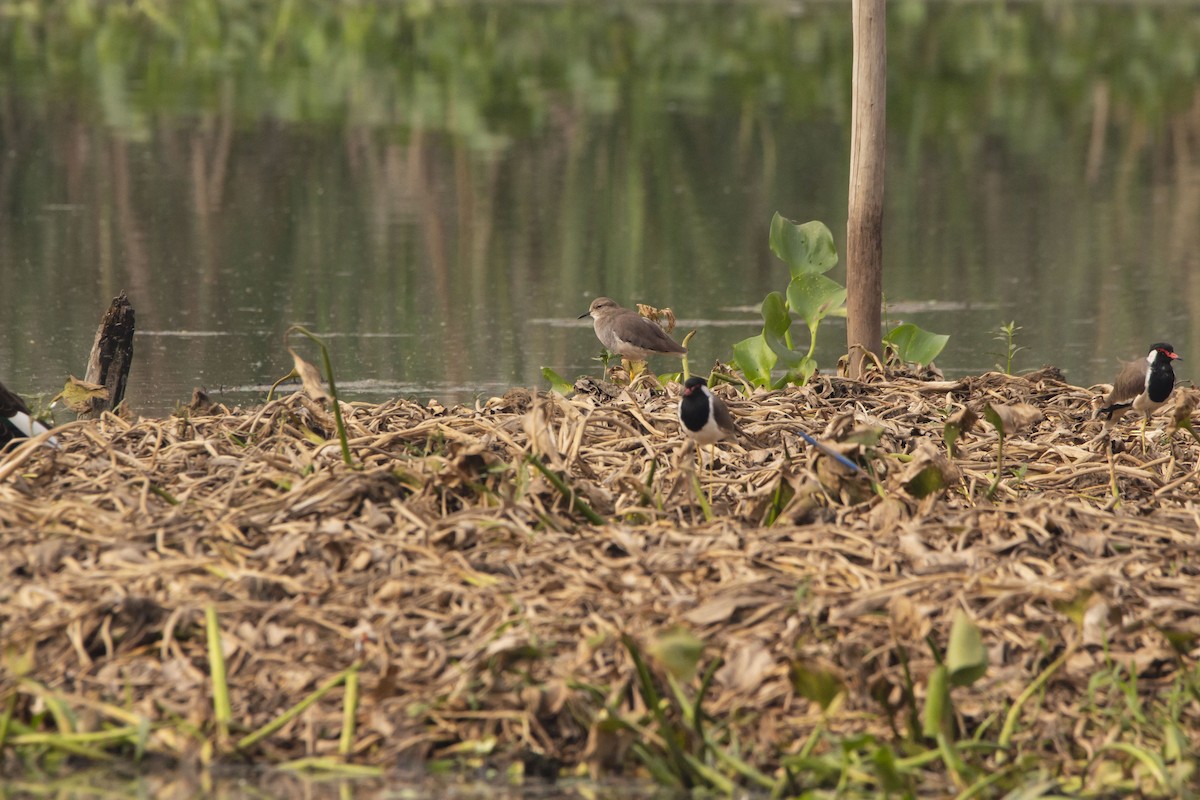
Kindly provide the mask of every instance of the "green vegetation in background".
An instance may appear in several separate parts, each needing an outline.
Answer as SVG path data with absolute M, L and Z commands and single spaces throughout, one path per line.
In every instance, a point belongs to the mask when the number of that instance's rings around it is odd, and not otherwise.
M 789 384 L 805 385 L 818 368 L 814 355 L 820 323 L 829 316 L 846 317 L 847 289 L 824 274 L 836 265 L 838 256 L 831 232 L 821 221 L 798 224 L 776 213 L 770 227 L 770 249 L 788 265 L 791 276 L 785 295 L 773 290 L 762 302 L 760 309 L 764 324 L 760 334 L 734 344 L 734 362 L 752 386 L 780 388 Z M 883 341 L 902 362 L 929 365 L 941 352 L 950 337 L 926 331 L 910 322 L 894 328 L 883 336 Z M 795 347 L 792 335 L 792 313 L 796 313 L 808 328 L 808 348 L 805 353 Z M 773 378 L 772 369 L 781 366 L 784 374 Z
M 168 4 L 0 2 L 0 65 L 8 91 L 31 85 L 46 99 L 70 92 L 83 106 L 129 135 L 147 135 L 150 115 L 200 115 L 232 108 L 241 121 L 268 119 L 453 131 L 486 150 L 547 126 L 562 95 L 580 109 L 605 115 L 637 104 L 626 91 L 687 108 L 704 108 L 719 95 L 736 95 L 750 108 L 780 107 L 793 116 L 847 122 L 851 39 L 848 5 L 833 3 L 797 7 L 786 3 L 715 5 L 619 3 L 521 4 L 410 2 L 353 4 L 298 0 L 274 4 L 247 4 L 233 0 L 189 0 Z M 959 146 L 980 143 L 988 134 L 1021 132 L 1033 155 L 1048 138 L 1065 136 L 1081 121 L 1098 78 L 1105 82 L 1117 125 L 1134 120 L 1157 122 L 1189 106 L 1200 71 L 1200 18 L 1189 4 L 949 4 L 904 0 L 889 7 L 889 126 Z M 1052 75 L 1036 97 L 1022 90 L 1025 80 Z M 940 91 L 912 91 L 932 77 Z

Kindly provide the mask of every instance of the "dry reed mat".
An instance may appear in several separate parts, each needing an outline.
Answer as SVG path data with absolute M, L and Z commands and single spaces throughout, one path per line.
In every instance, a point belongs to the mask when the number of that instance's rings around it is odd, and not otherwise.
M 300 392 L 249 410 L 210 409 L 163 420 L 104 418 L 60 426 L 58 450 L 29 441 L 0 456 L 0 755 L 5 771 L 49 768 L 64 761 L 164 757 L 189 763 L 259 763 L 369 775 L 418 765 L 517 767 L 534 774 L 649 774 L 667 784 L 792 794 L 805 786 L 908 791 L 931 785 L 981 796 L 1019 775 L 1082 791 L 1099 780 L 1150 792 L 1195 785 L 1189 762 L 1200 745 L 1198 444 L 1165 413 L 1155 419 L 1144 456 L 1132 421 L 1115 427 L 1111 447 L 1090 418 L 1095 391 L 1069 386 L 1051 369 L 1025 377 L 990 374 L 957 381 L 815 379 L 808 387 L 743 397 L 720 387 L 744 428 L 770 446 L 758 451 L 723 442 L 699 467 L 677 431 L 678 386 L 663 395 L 580 380 L 572 397 L 517 389 L 469 408 L 407 402 L 342 405 L 352 464 L 345 464 L 329 407 Z M 928 705 L 958 617 L 982 661 L 951 683 L 952 711 L 931 724 Z M 823 437 L 868 469 L 856 476 L 805 445 L 796 430 Z M 1191 396 L 1181 391 L 1181 421 L 1189 421 Z

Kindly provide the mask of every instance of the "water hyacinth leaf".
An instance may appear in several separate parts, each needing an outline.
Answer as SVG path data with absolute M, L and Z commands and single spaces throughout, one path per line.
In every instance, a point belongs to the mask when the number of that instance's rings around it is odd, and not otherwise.
M 771 370 L 776 362 L 777 357 L 763 335 L 759 334 L 740 341 L 734 345 L 734 361 L 749 383 L 755 386 L 764 387 L 770 386 L 771 378 Z
M 552 390 L 564 396 L 571 394 L 574 390 L 574 386 L 568 382 L 552 368 L 545 366 L 541 368 L 541 375 L 550 383 Z
M 703 651 L 704 643 L 682 627 L 675 627 L 666 631 L 655 640 L 648 649 L 651 655 L 675 678 L 682 681 L 690 681 L 695 675 L 698 663 Z
M 949 694 L 948 671 L 946 666 L 943 664 L 936 667 L 930 675 L 923 712 L 922 731 L 923 737 L 934 738 L 940 733 L 951 718 L 952 708 Z
M 994 407 L 990 403 L 984 407 L 983 412 L 984 419 L 993 426 L 1002 441 L 1005 436 L 1005 427 L 1002 419 Z
M 770 230 L 770 246 L 772 251 L 787 264 L 793 277 L 807 273 L 825 273 L 838 263 L 838 256 L 832 233 L 821 221 L 815 221 L 799 224 L 785 218 L 777 212 L 772 219 Z
M 944 489 L 946 484 L 941 471 L 938 467 L 932 464 L 927 464 L 903 484 L 905 489 L 913 498 L 921 499 L 939 492 Z
M 794 383 L 802 386 L 806 384 L 816 372 L 818 366 L 816 360 L 807 356 L 802 356 L 796 367 L 789 369 L 783 380 L 781 380 L 776 388 L 780 388 L 788 383 Z
M 905 490 L 915 498 L 920 499 L 942 491 L 960 476 L 958 471 L 950 461 L 927 440 L 920 440 L 913 450 L 912 459 L 905 467 L 901 477 Z
M 801 368 L 806 357 L 803 353 L 790 349 L 783 339 L 764 332 L 763 336 L 776 358 L 774 366 L 783 368 L 789 371 L 795 371 Z
M 980 630 L 960 608 L 954 615 L 946 657 L 946 666 L 950 684 L 956 686 L 970 685 L 985 674 L 988 666 L 988 654 L 983 642 Z
M 830 666 L 816 661 L 799 660 L 792 663 L 790 670 L 791 681 L 796 692 L 802 696 L 818 704 L 823 710 L 827 710 L 838 696 L 845 691 L 845 684 L 838 672 Z
M 847 295 L 847 290 L 835 281 L 816 273 L 804 273 L 793 278 L 787 289 L 787 300 L 790 308 L 803 318 L 811 331 L 833 309 L 844 305 Z
M 940 354 L 949 340 L 949 336 L 926 331 L 911 323 L 906 323 L 895 328 L 882 338 L 885 342 L 894 346 L 899 357 L 903 362 L 928 365 Z
M 768 334 L 782 338 L 790 328 L 792 322 L 785 299 L 781 293 L 773 291 L 766 296 L 761 305 L 761 314 L 764 321 L 764 334 Z

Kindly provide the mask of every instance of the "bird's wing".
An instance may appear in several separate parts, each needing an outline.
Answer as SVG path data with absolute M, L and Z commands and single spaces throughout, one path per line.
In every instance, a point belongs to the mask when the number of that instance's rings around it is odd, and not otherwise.
M 1136 359 L 1132 361 L 1122 362 L 1122 367 L 1114 380 L 1112 389 L 1105 399 L 1106 406 L 1129 401 L 1133 399 L 1145 389 L 1146 376 L 1148 365 L 1145 359 Z
M 749 434 L 739 426 L 722 399 L 714 394 L 713 399 L 713 409 L 716 422 L 720 429 L 728 434 L 741 438 L 752 448 L 762 448 L 766 445 L 761 440 Z
M 641 334 L 649 339 L 651 344 L 641 346 L 666 353 L 685 353 L 686 349 L 672 338 L 656 323 L 632 311 L 639 322 Z
M 721 430 L 731 434 L 740 435 L 743 433 L 732 416 L 728 408 L 722 399 L 714 394 L 712 397 L 712 406 L 716 423 Z

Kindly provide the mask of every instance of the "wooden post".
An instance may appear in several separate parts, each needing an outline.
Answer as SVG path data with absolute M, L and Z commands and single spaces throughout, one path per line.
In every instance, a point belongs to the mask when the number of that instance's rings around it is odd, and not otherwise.
M 123 399 L 133 355 L 134 311 L 126 294 L 123 290 L 112 302 L 100 323 L 89 359 L 85 382 L 104 386 L 108 391 L 108 399 L 90 398 L 88 410 L 80 414 L 80 418 L 93 418 L 108 410 L 115 409 Z
M 882 355 L 881 333 L 883 222 L 886 128 L 886 21 L 885 0 L 853 0 L 853 67 L 851 153 L 847 237 L 847 339 L 850 378 L 861 378 L 865 352 Z

